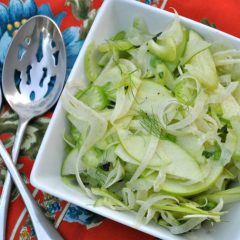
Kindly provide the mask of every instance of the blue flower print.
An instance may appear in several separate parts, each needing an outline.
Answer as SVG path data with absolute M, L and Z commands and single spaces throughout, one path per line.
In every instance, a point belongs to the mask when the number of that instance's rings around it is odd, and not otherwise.
M 159 5 L 159 0 L 144 0 L 144 4 L 145 3 L 150 5 L 154 3 L 158 3 Z
M 47 204 L 47 209 L 49 213 L 53 214 L 60 211 L 61 209 L 61 207 L 59 203 L 54 201 L 55 202 L 51 202 Z
M 102 222 L 102 221 L 104 218 L 100 216 L 82 208 L 75 205 L 71 204 L 66 213 L 63 220 L 71 223 L 74 222 L 75 222 L 89 226 L 98 224 L 98 223 Z
M 64 31 L 63 32 L 63 38 L 65 43 L 67 55 L 67 76 L 68 76 L 74 64 L 80 50 L 84 42 L 84 40 L 82 40 L 79 38 L 80 28 L 78 27 L 72 27 L 70 28 L 69 28 Z
M 24 0 L 26 1 L 18 0 L 10 0 L 8 7 L 0 2 L 0 44 L 1 48 L 0 55 L 0 74 L 1 74 L 3 65 L 7 52 L 7 50 L 12 40 L 16 33 L 19 28 L 23 24 L 31 17 L 35 15 L 45 15 L 51 18 L 59 25 L 60 25 L 62 21 L 65 16 L 65 12 L 62 12 L 55 16 L 53 14 L 49 5 L 50 4 L 43 4 L 38 8 L 34 0 Z M 72 67 L 80 50 L 82 45 L 82 41 L 78 40 L 79 36 L 80 28 L 76 27 L 72 27 L 67 29 L 63 32 L 63 36 L 66 44 L 67 56 L 68 74 Z M 1 81 L 1 75 L 0 76 Z

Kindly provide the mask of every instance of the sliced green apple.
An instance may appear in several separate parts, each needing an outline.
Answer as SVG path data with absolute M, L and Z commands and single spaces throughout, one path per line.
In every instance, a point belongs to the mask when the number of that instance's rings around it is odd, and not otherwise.
M 170 141 L 166 140 L 159 140 L 159 143 L 156 152 L 154 156 L 150 161 L 149 166 L 154 167 L 168 166 L 166 168 L 167 173 L 175 176 L 180 178 L 187 179 L 195 181 L 200 181 L 202 178 L 202 173 L 200 168 L 196 161 L 192 157 L 176 144 Z M 146 136 L 130 135 L 127 131 L 123 130 L 119 130 L 118 132 L 121 144 L 125 150 L 131 157 L 135 159 L 139 162 L 141 162 L 146 152 L 148 145 L 150 141 L 150 136 Z

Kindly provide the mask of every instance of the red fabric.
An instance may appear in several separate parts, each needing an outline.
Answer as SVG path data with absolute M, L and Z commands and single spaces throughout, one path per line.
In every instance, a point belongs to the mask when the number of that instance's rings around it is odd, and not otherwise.
M 172 7 L 178 11 L 179 15 L 181 15 L 197 21 L 199 21 L 204 18 L 208 18 L 209 21 L 216 24 L 218 29 L 224 31 L 237 37 L 240 37 L 240 29 L 238 25 L 240 21 L 240 4 L 239 0 L 210 0 L 206 1 L 198 0 L 168 0 L 165 10 L 173 11 L 169 8 Z M 62 25 L 62 30 L 72 25 L 79 25 L 79 21 L 78 21 L 72 16 L 70 7 L 65 6 L 65 0 L 60 0 L 56 1 L 52 0 L 36 0 L 36 4 L 40 5 L 44 3 L 50 2 L 52 9 L 54 13 L 58 13 L 60 11 L 65 11 L 68 13 Z M 93 0 L 92 8 L 98 8 L 101 6 L 102 0 Z M 8 3 L 8 0 L 1 0 L 0 2 Z
M 240 29 L 238 25 L 240 22 L 239 0 L 210 0 L 206 1 L 198 0 L 169 0 L 165 9 L 172 11 L 170 7 L 175 8 L 180 15 L 199 21 L 204 18 L 208 19 L 210 23 L 215 23 L 218 29 L 234 35 L 240 38 Z M 109 220 L 105 220 L 102 224 L 94 228 L 87 230 L 86 226 L 75 223 L 62 222 L 59 229 L 60 233 L 64 236 L 65 239 L 73 240 L 104 240 L 108 239 L 115 240 L 150 240 L 155 238 L 148 235 L 127 227 L 118 223 Z M 61 27 L 63 29 L 70 26 L 81 26 L 82 22 L 75 19 L 72 14 L 70 7 L 65 6 L 65 0 L 36 0 L 37 6 L 49 2 L 54 13 L 56 14 L 62 11 L 66 11 L 67 15 Z M 10 235 L 15 224 L 20 214 L 24 207 L 23 200 L 19 199 L 12 203 L 9 211 L 7 229 L 7 239 L 10 239 Z M 33 163 L 34 162 L 26 157 L 22 157 L 19 161 L 24 163 L 24 167 L 19 171 L 22 171 L 29 177 Z M 93 0 L 92 7 L 97 9 L 101 5 L 102 0 Z M 18 230 L 15 239 L 19 239 L 20 230 L 26 220 L 26 215 Z M 43 195 L 40 193 L 36 196 L 39 201 L 43 201 Z M 1 139 L 9 138 L 9 134 L 1 135 Z M 61 206 L 64 207 L 66 203 L 62 201 Z M 47 114 L 46 117 L 50 118 L 52 114 Z M 29 185 L 29 188 L 32 192 L 33 188 Z M 2 0 L 3 3 L 7 3 L 7 0 Z
M 240 30 L 239 26 L 240 18 L 240 4 L 239 0 L 227 0 L 229 1 L 221 0 L 210 0 L 206 1 L 198 0 L 169 0 L 167 4 L 165 10 L 169 10 L 170 7 L 174 7 L 180 15 L 199 21 L 204 18 L 208 19 L 210 23 L 215 23 L 218 29 L 233 35 L 240 37 Z
M 75 223 L 71 223 L 71 231 L 77 233 L 79 233 L 74 236 L 74 238 L 68 238 L 66 239 L 83 240 L 108 240 L 106 239 L 113 240 L 151 240 L 155 239 L 153 237 L 148 235 L 141 232 L 120 224 L 116 222 L 106 219 L 102 224 L 89 230 L 86 230 L 85 226 L 81 226 L 81 225 Z M 68 228 L 69 224 L 63 221 L 60 227 L 60 232 L 63 236 L 67 236 L 69 234 L 69 230 Z

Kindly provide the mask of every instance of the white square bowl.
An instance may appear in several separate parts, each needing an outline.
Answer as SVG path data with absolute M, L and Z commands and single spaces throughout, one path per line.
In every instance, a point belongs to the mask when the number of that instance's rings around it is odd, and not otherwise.
M 230 208 L 229 213 L 224 216 L 224 222 L 216 224 L 210 230 L 205 228 L 183 236 L 172 235 L 169 231 L 153 223 L 146 225 L 137 225 L 135 219 L 135 214 L 128 212 L 117 212 L 104 207 L 93 207 L 93 201 L 80 191 L 71 188 L 64 184 L 61 178 L 60 172 L 62 163 L 65 157 L 63 135 L 67 128 L 67 124 L 64 111 L 62 107 L 61 101 L 59 101 L 44 138 L 35 162 L 31 175 L 31 183 L 37 188 L 50 194 L 116 221 L 134 228 L 165 240 L 178 240 L 182 239 L 203 240 L 211 240 L 240 239 L 240 230 L 239 226 L 240 220 L 240 204 L 236 204 Z M 128 30 L 131 26 L 135 16 L 139 16 L 143 17 L 152 33 L 157 33 L 165 29 L 174 19 L 174 14 L 161 10 L 133 0 L 105 0 L 96 18 L 83 47 L 77 59 L 68 81 L 75 79 L 79 79 L 79 81 L 86 81 L 83 63 L 86 48 L 90 42 L 94 41 L 97 43 L 101 43 L 119 31 L 124 30 Z M 214 29 L 188 19 L 180 17 L 182 23 L 186 26 L 197 31 L 210 41 L 222 40 L 231 44 L 236 48 L 240 49 L 240 41 L 239 39 Z

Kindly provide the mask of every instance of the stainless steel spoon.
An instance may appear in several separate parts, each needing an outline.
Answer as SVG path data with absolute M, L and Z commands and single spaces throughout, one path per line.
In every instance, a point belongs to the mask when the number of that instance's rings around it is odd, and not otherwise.
M 49 18 L 45 16 L 35 16 L 27 21 L 18 31 L 9 48 L 3 68 L 2 82 L 3 92 L 7 101 L 11 107 L 19 116 L 19 121 L 15 139 L 12 151 L 12 157 L 13 163 L 17 163 L 20 147 L 27 124 L 34 117 L 41 115 L 53 106 L 58 99 L 64 85 L 66 70 L 66 54 L 64 42 L 60 31 L 57 25 Z M 6 233 L 6 222 L 8 207 L 12 184 L 10 175 L 7 174 L 3 189 L 0 206 L 0 239 L 4 240 Z M 39 213 L 35 214 L 36 203 L 30 200 L 25 188 L 21 186 L 19 191 L 25 198 L 25 203 L 30 213 L 37 236 L 42 236 L 38 239 L 60 239 L 60 236 L 53 238 L 47 238 L 47 233 L 50 228 L 45 230 L 46 238 L 43 234 L 43 229 L 40 223 L 38 223 Z M 16 181 L 20 180 L 16 177 L 16 173 L 12 169 Z M 45 219 L 41 217 L 41 222 Z M 5 153 L 4 156 L 8 158 Z M 9 164 L 11 169 L 12 165 Z

